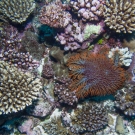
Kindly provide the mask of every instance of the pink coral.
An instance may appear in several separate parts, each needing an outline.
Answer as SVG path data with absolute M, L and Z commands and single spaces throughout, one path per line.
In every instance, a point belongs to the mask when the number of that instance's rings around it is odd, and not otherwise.
M 88 21 L 97 20 L 95 21 L 99 20 L 99 19 L 103 14 L 103 5 L 104 1 L 102 0 L 79 0 L 75 1 L 71 1 L 70 4 L 70 5 L 74 12 L 77 12 L 78 16 L 82 18 L 83 21 L 87 21 L 88 19 Z
M 29 119 L 25 121 L 24 122 L 20 127 L 19 125 L 18 130 L 22 133 L 27 133 L 28 134 L 32 132 L 33 131 L 31 131 L 33 127 L 33 123 L 32 119 Z
M 65 11 L 64 8 L 65 8 L 60 1 L 55 1 L 57 2 L 53 2 L 48 5 L 43 6 L 40 12 L 40 14 L 39 18 L 41 23 L 44 24 L 49 25 L 51 27 L 59 28 L 63 28 L 67 26 L 69 23 L 70 22 L 72 21 L 72 18 L 70 13 Z
M 80 48 L 82 49 L 86 49 L 91 42 L 96 38 L 97 38 L 98 35 L 104 32 L 103 26 L 104 28 L 104 23 L 102 21 L 98 24 L 100 27 L 100 29 L 98 33 L 95 33 L 91 30 L 86 30 L 85 32 L 85 27 L 88 25 L 86 24 L 81 21 L 79 22 L 75 20 L 73 20 L 72 23 L 68 24 L 66 28 L 64 29 L 64 33 L 58 33 L 56 37 L 55 37 L 57 41 L 59 41 L 61 45 L 65 46 L 64 47 L 65 52 L 66 51 L 70 50 L 73 51 Z M 88 32 L 88 35 L 86 39 L 85 37 L 85 33 L 87 34 Z M 87 24 L 90 25 L 92 24 Z

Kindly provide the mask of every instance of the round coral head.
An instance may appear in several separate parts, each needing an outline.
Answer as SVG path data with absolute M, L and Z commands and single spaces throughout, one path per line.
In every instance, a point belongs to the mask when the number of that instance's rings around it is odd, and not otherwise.
M 71 84 L 68 88 L 74 91 L 75 91 L 78 98 L 83 98 L 89 95 L 92 96 L 96 96 L 110 94 L 114 93 L 117 90 L 124 84 L 125 80 L 125 71 L 121 67 L 115 66 L 112 60 L 108 59 L 105 55 L 101 54 L 96 54 L 88 52 L 84 52 L 71 56 L 69 59 L 67 64 L 70 70 L 69 73 L 72 80 Z

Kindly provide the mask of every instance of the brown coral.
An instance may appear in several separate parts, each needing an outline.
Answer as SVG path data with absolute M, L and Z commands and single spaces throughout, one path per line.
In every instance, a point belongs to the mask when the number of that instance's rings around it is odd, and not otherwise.
M 121 87 L 125 81 L 125 71 L 120 67 L 114 65 L 113 61 L 108 59 L 104 54 L 96 54 L 88 52 L 84 52 L 71 56 L 69 59 L 67 64 L 70 70 L 70 76 L 72 79 L 71 85 L 68 87 L 72 90 L 75 91 L 79 99 L 87 96 L 88 95 L 94 96 L 97 95 L 101 95 L 110 94 L 114 93 L 117 89 Z
M 8 0 L 4 1 L 6 0 L 1 0 L 0 3 L 0 11 L 5 15 L 12 21 L 16 23 L 21 23 L 25 21 L 29 15 L 34 9 L 35 8 L 35 4 L 34 0 Z
M 40 80 L 36 78 L 34 78 L 29 74 L 25 74 L 17 69 L 17 68 L 12 65 L 10 65 L 7 63 L 3 61 L 0 61 L 0 114 L 2 113 L 6 114 L 19 111 L 20 110 L 22 110 L 27 106 L 31 104 L 32 104 L 32 100 L 37 98 L 37 96 L 42 86 Z
M 121 32 L 128 33 L 132 33 L 132 32 L 135 28 L 135 5 L 133 0 L 129 1 L 125 0 L 107 0 L 105 5 L 104 6 L 104 16 L 106 25 L 109 26 L 110 29 L 114 29 L 115 31 L 119 33 Z
M 135 116 L 135 103 L 134 105 L 135 99 L 135 86 L 133 85 L 128 84 L 128 85 L 125 86 L 125 87 L 118 91 L 116 95 L 115 96 L 115 101 L 116 99 L 115 104 L 115 106 L 121 110 L 122 110 L 125 115 L 131 116 Z
M 74 112 L 71 116 L 71 123 L 73 124 L 70 124 L 70 129 L 72 133 L 83 133 L 88 132 L 88 134 L 97 132 L 97 131 L 102 129 L 107 125 L 108 121 L 108 116 L 106 111 L 103 105 L 104 104 L 100 104 L 93 102 L 85 102 L 83 105 L 74 110 Z

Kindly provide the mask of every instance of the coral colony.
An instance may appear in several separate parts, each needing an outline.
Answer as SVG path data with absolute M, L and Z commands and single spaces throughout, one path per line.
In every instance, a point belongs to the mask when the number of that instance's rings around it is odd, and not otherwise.
M 45 0 L 0 0 L 0 135 L 49 135 L 135 135 L 135 37 L 135 0 Z

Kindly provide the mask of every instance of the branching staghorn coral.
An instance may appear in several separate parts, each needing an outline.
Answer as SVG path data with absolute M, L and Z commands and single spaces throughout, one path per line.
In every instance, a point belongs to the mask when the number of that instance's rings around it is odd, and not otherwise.
M 20 110 L 22 110 L 27 106 L 31 104 L 32 104 L 32 100 L 37 98 L 38 94 L 42 87 L 42 85 L 39 79 L 38 78 L 34 78 L 29 74 L 25 74 L 17 69 L 17 68 L 12 65 L 10 65 L 7 63 L 3 61 L 0 61 L 0 114 L 4 113 L 5 114 L 11 113 L 13 112 L 17 112 Z
M 34 0 L 8 0 L 4 1 L 6 0 L 1 0 L 0 3 L 0 12 L 1 12 L 6 16 L 13 22 L 17 23 L 21 23 L 25 21 L 33 10 L 34 10 L 35 6 L 35 4 Z
M 108 58 L 105 55 L 105 53 L 101 54 L 104 50 L 100 49 L 99 52 L 100 53 L 92 53 L 88 51 L 81 53 L 76 54 L 70 57 L 67 63 L 68 66 L 70 71 L 69 70 L 69 74 L 72 80 L 71 84 L 69 85 L 69 89 L 76 92 L 76 94 L 78 98 L 82 98 L 88 96 L 88 95 L 92 96 L 101 95 L 111 94 L 113 93 L 124 84 L 126 78 L 125 77 L 125 70 L 120 67 L 114 65 L 113 61 Z
M 132 33 L 133 30 L 134 32 L 135 26 L 135 13 L 134 15 L 135 9 L 135 4 L 133 0 L 127 1 L 129 0 L 107 0 L 104 6 L 104 12 L 103 12 L 105 20 L 106 25 L 111 29 L 113 29 L 118 33 L 122 32 L 127 33 Z

